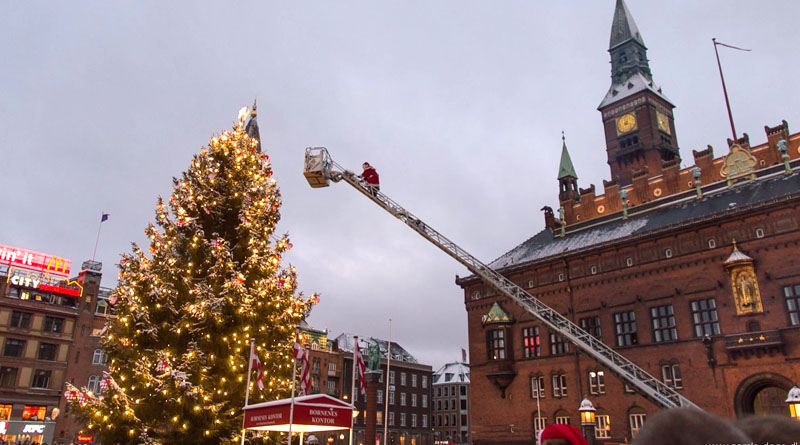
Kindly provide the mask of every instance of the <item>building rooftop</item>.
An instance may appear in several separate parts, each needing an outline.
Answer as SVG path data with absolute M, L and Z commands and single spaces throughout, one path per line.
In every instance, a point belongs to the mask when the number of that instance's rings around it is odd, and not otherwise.
M 467 363 L 459 362 L 452 362 L 444 365 L 437 371 L 433 374 L 433 385 L 439 385 L 457 383 L 462 383 L 470 384 L 470 368 Z
M 358 337 L 359 347 L 364 355 L 367 348 L 372 345 L 377 344 L 381 353 L 381 357 L 386 357 L 387 353 L 388 341 L 371 337 Z M 417 364 L 418 360 L 397 343 L 392 342 L 391 347 L 391 359 L 393 360 Z M 348 333 L 342 333 L 335 339 L 340 349 L 347 352 L 353 352 L 355 344 L 354 338 L 354 334 Z

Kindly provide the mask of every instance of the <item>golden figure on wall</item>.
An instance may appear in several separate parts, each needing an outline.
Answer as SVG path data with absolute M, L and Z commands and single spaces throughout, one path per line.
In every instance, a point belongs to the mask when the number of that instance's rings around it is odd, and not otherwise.
M 763 312 L 763 308 L 757 279 L 754 268 L 754 260 L 739 250 L 734 239 L 733 244 L 733 251 L 724 264 L 729 272 L 731 280 L 731 287 L 736 307 L 737 315 Z

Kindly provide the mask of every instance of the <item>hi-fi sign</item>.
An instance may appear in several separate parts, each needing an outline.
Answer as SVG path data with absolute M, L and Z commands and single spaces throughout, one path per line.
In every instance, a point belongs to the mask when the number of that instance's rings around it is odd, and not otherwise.
M 9 265 L 56 275 L 68 276 L 70 271 L 71 261 L 67 259 L 48 254 L 28 250 L 6 245 L 0 244 L 0 264 L 7 264 Z

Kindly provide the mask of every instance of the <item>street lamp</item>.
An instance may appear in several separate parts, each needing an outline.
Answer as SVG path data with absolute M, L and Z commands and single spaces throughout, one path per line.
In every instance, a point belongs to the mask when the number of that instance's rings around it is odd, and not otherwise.
M 794 386 L 789 390 L 787 398 L 785 401 L 789 406 L 790 412 L 791 417 L 795 419 L 800 420 L 800 389 L 796 386 Z
M 591 402 L 588 398 L 584 398 L 580 405 L 579 411 L 581 419 L 582 432 L 590 444 L 594 444 L 595 432 L 595 418 L 596 410 Z

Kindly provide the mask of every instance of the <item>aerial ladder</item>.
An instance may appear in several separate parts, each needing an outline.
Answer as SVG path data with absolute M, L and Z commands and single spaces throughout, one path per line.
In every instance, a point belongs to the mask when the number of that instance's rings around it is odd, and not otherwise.
M 571 342 L 580 350 L 604 366 L 641 394 L 653 402 L 666 408 L 681 407 L 698 407 L 671 387 L 651 375 L 644 370 L 556 311 L 549 307 L 504 276 L 477 259 L 383 193 L 365 183 L 361 177 L 335 163 L 325 147 L 308 147 L 305 152 L 304 175 L 312 188 L 328 187 L 331 182 L 338 183 L 344 181 L 466 267 L 470 271 L 505 295 L 554 332 Z

